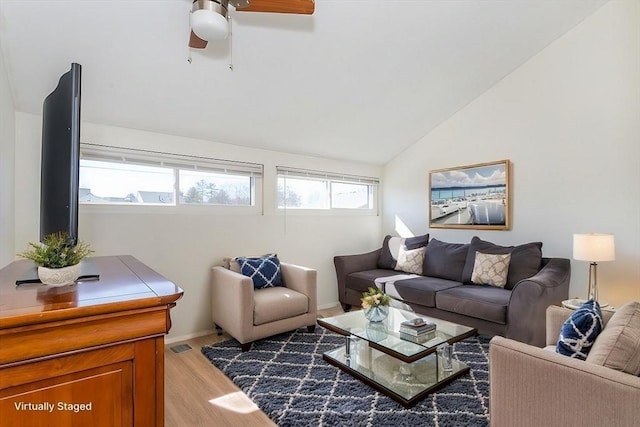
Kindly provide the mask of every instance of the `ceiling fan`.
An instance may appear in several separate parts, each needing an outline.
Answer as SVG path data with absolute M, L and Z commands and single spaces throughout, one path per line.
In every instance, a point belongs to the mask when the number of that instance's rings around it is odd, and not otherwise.
M 194 0 L 190 16 L 191 32 L 188 47 L 200 49 L 205 48 L 208 41 L 223 39 L 227 37 L 228 31 L 228 5 L 232 4 L 238 12 L 261 12 L 303 14 L 310 15 L 314 13 L 315 5 L 314 0 Z

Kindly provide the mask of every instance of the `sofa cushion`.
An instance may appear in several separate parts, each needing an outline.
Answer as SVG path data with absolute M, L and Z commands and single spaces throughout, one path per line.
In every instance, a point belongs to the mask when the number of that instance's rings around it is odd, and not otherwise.
M 640 375 L 640 302 L 634 301 L 622 306 L 615 312 L 595 341 L 586 359 L 587 362 L 598 364 L 634 375 Z
M 413 303 L 428 307 L 435 307 L 435 296 L 437 292 L 458 286 L 462 286 L 460 282 L 453 281 L 445 279 L 430 277 L 420 277 L 408 279 L 400 280 L 393 282 L 389 282 L 385 284 L 385 292 L 393 298 L 399 300 L 409 303 Z
M 404 242 L 406 249 L 410 250 L 415 249 L 422 247 L 426 247 L 429 241 L 429 234 L 427 234 L 411 237 L 405 238 L 405 242 Z
M 562 325 L 556 348 L 556 352 L 576 359 L 585 360 L 598 335 L 601 332 L 603 323 L 601 310 L 597 301 L 589 300 L 574 312 Z
M 476 252 L 475 257 L 474 269 L 473 270 L 471 280 L 473 284 L 482 284 L 495 286 L 503 288 L 506 284 L 511 254 L 485 254 L 480 252 Z
M 265 287 L 282 286 L 282 280 L 280 263 L 277 256 L 264 256 L 266 257 L 252 258 L 237 257 L 237 261 L 240 267 L 240 271 L 243 275 L 251 278 L 253 282 L 254 288 L 260 289 Z
M 399 237 L 394 237 L 387 234 L 384 239 L 377 263 L 377 267 L 380 269 L 389 269 L 391 270 L 395 268 L 396 263 L 400 247 L 404 244 L 403 239 Z
M 511 291 L 497 287 L 484 285 L 463 285 L 440 291 L 436 295 L 436 308 L 447 311 L 460 314 L 501 324 L 506 324 L 506 320 L 507 310 L 511 294 Z
M 533 276 L 540 270 L 542 255 L 541 248 L 543 242 L 533 242 L 524 244 L 517 246 L 502 246 L 486 241 L 474 236 L 469 245 L 468 252 L 463 269 L 462 278 L 462 282 L 466 284 L 472 283 L 471 276 L 473 271 L 475 260 L 475 253 L 478 252 L 492 254 L 511 254 L 507 279 L 505 289 L 512 289 L 515 284 L 519 281 Z
M 400 274 L 397 271 L 384 269 L 375 269 L 373 270 L 368 270 L 352 273 L 346 276 L 345 280 L 345 284 L 348 289 L 350 289 L 361 292 L 366 292 L 369 287 L 376 287 L 375 282 L 375 278 L 384 277 Z
M 381 269 L 394 269 L 399 256 L 399 252 L 402 247 L 409 250 L 415 249 L 426 246 L 429 240 L 429 234 L 407 238 L 395 237 L 388 235 L 384 238 L 381 251 L 377 263 L 377 267 Z
M 396 271 L 400 271 L 408 273 L 419 274 L 421 275 L 423 270 L 423 263 L 425 251 L 426 247 L 422 247 L 415 249 L 408 250 L 401 246 L 395 268 Z
M 258 289 L 254 293 L 254 325 L 259 325 L 293 317 L 307 313 L 309 309 L 309 299 L 303 294 L 285 287 L 273 287 L 269 288 Z
M 427 245 L 425 253 L 423 268 L 423 275 L 461 282 L 463 269 L 466 261 L 469 244 L 448 243 L 440 241 L 436 239 L 431 239 Z

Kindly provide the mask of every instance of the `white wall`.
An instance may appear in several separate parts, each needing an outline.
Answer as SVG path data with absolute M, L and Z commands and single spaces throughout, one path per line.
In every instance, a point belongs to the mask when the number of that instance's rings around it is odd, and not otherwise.
M 422 234 L 428 230 L 428 199 L 427 182 L 429 170 L 507 159 L 512 162 L 513 218 L 511 231 L 431 229 L 431 235 L 446 241 L 467 242 L 473 235 L 502 244 L 516 244 L 531 241 L 543 241 L 543 256 L 572 258 L 572 234 L 591 231 L 615 233 L 616 239 L 616 262 L 600 263 L 598 270 L 601 298 L 617 305 L 631 299 L 640 300 L 640 1 L 614 1 L 607 4 L 416 143 L 384 167 L 383 233 L 395 233 L 397 224 L 403 223 L 411 233 Z M 573 261 L 570 296 L 586 296 L 587 262 Z
M 14 260 L 14 211 L 13 207 L 14 201 L 14 110 L 13 101 L 9 85 L 7 71 L 2 57 L 0 54 L 0 267 L 4 266 Z
M 212 214 L 205 208 L 194 214 L 175 214 L 161 208 L 133 207 L 124 214 L 121 209 L 97 206 L 80 206 L 79 235 L 95 249 L 97 255 L 131 254 L 183 288 L 185 295 L 172 312 L 173 326 L 169 338 L 193 334 L 211 329 L 210 311 L 209 272 L 211 265 L 220 264 L 224 256 L 253 255 L 276 252 L 283 261 L 309 266 L 318 270 L 318 297 L 321 308 L 337 304 L 337 287 L 333 262 L 333 255 L 371 250 L 381 243 L 381 216 L 341 215 L 296 215 L 290 212 L 286 217 L 275 210 L 275 165 L 284 165 L 380 177 L 380 167 L 240 147 L 212 142 L 87 123 L 82 123 L 81 140 L 85 142 L 261 163 L 265 165 L 264 191 L 265 201 L 264 215 L 244 215 Z M 39 167 L 40 149 L 41 117 L 23 113 L 16 113 L 16 194 L 20 195 L 16 201 L 15 251 L 23 250 L 26 242 L 38 240 L 39 220 Z

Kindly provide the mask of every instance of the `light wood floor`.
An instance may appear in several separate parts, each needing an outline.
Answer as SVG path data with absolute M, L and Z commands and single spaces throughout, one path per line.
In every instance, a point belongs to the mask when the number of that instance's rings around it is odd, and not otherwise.
M 220 371 L 211 364 L 201 352 L 202 346 L 230 339 L 226 334 L 219 336 L 213 334 L 167 345 L 165 349 L 165 427 L 201 426 L 230 427 L 276 426 L 273 422 L 243 393 Z M 319 316 L 328 317 L 342 312 L 341 306 L 319 311 Z M 192 349 L 177 353 L 170 349 L 181 344 L 188 344 Z

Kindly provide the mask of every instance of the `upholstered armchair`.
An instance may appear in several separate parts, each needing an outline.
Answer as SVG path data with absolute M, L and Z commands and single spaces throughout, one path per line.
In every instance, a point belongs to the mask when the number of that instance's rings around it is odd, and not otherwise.
M 212 319 L 220 335 L 224 331 L 241 343 L 242 352 L 249 350 L 252 342 L 264 338 L 306 326 L 311 333 L 316 328 L 317 308 L 316 270 L 287 263 L 280 263 L 283 286 L 267 287 L 255 290 L 252 279 L 240 273 L 240 267 L 234 258 L 225 258 L 223 266 L 212 267 L 211 290 Z
M 496 335 L 490 342 L 490 418 L 492 427 L 536 427 L 575 426 L 588 427 L 615 426 L 640 427 L 640 380 L 638 376 L 598 364 L 572 358 L 559 354 L 552 350 L 535 347 Z M 613 333 L 621 332 L 621 336 L 613 346 L 619 351 L 624 348 L 624 356 L 632 360 L 634 353 L 636 362 L 627 362 L 636 366 L 640 343 L 637 336 L 623 331 L 623 327 L 611 319 L 613 312 L 602 310 L 602 316 L 605 330 L 610 326 Z M 571 310 L 555 306 L 549 306 L 546 313 L 547 320 L 546 331 L 548 346 L 555 346 L 563 323 L 572 314 Z M 615 361 L 613 350 L 608 350 L 606 357 Z M 632 323 L 623 318 L 623 322 Z

